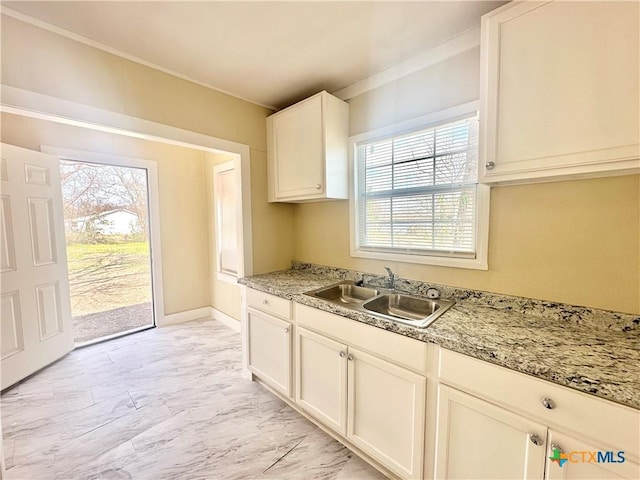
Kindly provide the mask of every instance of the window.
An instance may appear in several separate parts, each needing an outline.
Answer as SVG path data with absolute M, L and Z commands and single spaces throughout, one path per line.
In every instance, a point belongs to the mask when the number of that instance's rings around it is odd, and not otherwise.
M 216 240 L 216 253 L 217 257 L 216 268 L 218 279 L 225 280 L 235 283 L 238 275 L 238 243 L 237 226 L 238 208 L 237 204 L 238 190 L 237 186 L 238 182 L 234 162 L 228 162 L 214 167 L 214 197 Z
M 477 184 L 478 130 L 478 114 L 472 113 L 449 121 L 433 123 L 428 127 L 402 134 L 378 136 L 354 142 L 355 162 L 354 176 L 355 184 L 355 198 L 353 212 L 355 228 L 352 234 L 352 256 L 482 269 L 486 269 L 486 240 L 488 217 L 488 187 Z

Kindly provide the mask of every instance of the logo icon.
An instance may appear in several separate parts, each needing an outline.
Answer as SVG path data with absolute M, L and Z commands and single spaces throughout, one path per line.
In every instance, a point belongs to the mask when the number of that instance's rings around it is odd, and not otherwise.
M 553 452 L 553 456 L 549 457 L 549 458 L 552 462 L 556 462 L 561 467 L 568 461 L 568 457 L 567 454 L 560 452 L 562 451 L 554 447 Z
M 560 449 L 554 447 L 552 456 L 548 457 L 552 462 L 556 462 L 561 468 L 566 462 L 575 463 L 625 463 L 624 451 L 620 451 L 616 452 L 612 451 L 571 451 L 567 453 L 563 453 Z

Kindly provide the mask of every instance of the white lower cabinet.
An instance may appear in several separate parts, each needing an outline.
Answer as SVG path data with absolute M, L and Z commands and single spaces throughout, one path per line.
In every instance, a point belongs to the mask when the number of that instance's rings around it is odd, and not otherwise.
M 425 352 L 417 349 L 418 357 L 426 358 L 426 344 L 324 312 L 296 305 L 296 396 L 296 403 L 308 414 L 343 436 L 346 440 L 400 478 L 423 478 L 426 402 L 426 377 L 400 365 L 405 365 L 404 352 L 399 348 L 397 362 L 393 362 L 394 356 L 389 348 L 399 337 L 408 350 L 422 346 Z M 384 342 L 383 335 L 389 335 L 389 342 Z M 339 320 L 342 327 L 332 322 Z M 306 327 L 311 325 L 315 332 Z
M 426 381 L 424 377 L 374 356 L 350 347 L 347 355 L 348 373 L 348 419 L 347 438 L 361 449 L 404 478 L 420 478 L 422 474 L 422 465 L 424 445 L 424 432 Z
M 546 450 L 546 426 L 534 422 L 489 403 L 442 384 L 439 388 L 438 405 L 438 424 L 436 466 L 435 478 L 448 479 L 543 479 Z
M 249 288 L 246 306 L 246 361 L 251 372 L 311 417 L 334 432 L 356 451 L 369 457 L 372 464 L 399 478 L 576 480 L 581 479 L 640 479 L 640 411 L 435 346 Z M 427 395 L 427 376 L 431 385 L 438 385 Z
M 296 331 L 296 403 L 315 418 L 342 435 L 346 435 L 347 417 L 347 346 L 299 326 Z
M 546 476 L 547 480 L 585 480 L 636 479 L 640 478 L 640 464 L 631 458 L 632 452 L 616 449 L 600 444 L 592 444 L 584 440 L 549 429 L 549 454 L 550 458 L 564 456 L 565 461 L 561 467 L 557 461 L 547 461 Z M 640 425 L 635 425 L 636 430 L 640 432 Z M 629 428 L 635 428 L 631 424 Z
M 290 323 L 254 309 L 248 307 L 247 312 L 248 340 L 248 366 L 251 371 L 272 387 L 287 396 L 291 397 L 291 332 L 292 328 Z
M 439 479 L 544 479 L 549 480 L 640 479 L 640 411 L 456 353 L 441 348 L 440 353 L 437 425 L 437 441 L 434 476 Z

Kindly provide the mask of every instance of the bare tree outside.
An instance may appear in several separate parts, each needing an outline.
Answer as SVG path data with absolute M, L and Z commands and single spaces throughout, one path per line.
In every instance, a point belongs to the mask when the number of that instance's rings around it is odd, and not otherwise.
M 144 169 L 62 160 L 60 165 L 67 246 L 72 312 L 77 343 L 87 341 L 139 327 L 153 324 L 148 214 L 147 177 Z

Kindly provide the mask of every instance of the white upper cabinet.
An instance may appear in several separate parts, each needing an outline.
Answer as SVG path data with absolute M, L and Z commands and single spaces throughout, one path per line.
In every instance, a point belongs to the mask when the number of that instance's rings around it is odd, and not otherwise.
M 552 2 L 514 2 L 483 16 L 481 48 L 481 140 L 479 178 L 482 183 L 546 181 L 554 178 L 621 174 L 640 171 L 639 25 L 639 2 Z
M 268 175 L 269 202 L 300 202 L 348 198 L 347 140 L 348 136 L 348 104 L 324 91 L 266 118 L 267 119 Z

